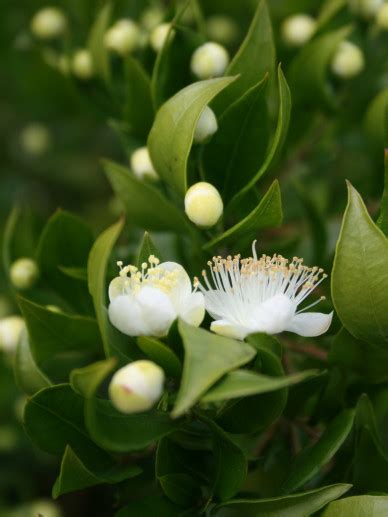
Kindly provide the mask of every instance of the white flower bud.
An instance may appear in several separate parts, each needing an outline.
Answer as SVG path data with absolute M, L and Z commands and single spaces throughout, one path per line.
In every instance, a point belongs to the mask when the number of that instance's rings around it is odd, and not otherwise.
M 34 156 L 38 156 L 42 155 L 49 149 L 51 141 L 51 136 L 49 130 L 42 124 L 37 123 L 33 123 L 25 127 L 22 131 L 20 135 L 20 144 L 23 150 L 28 154 Z
M 20 338 L 21 333 L 24 328 L 24 320 L 19 316 L 9 316 L 0 320 L 0 349 L 7 353 L 11 353 L 15 351 Z
M 348 41 L 343 41 L 339 46 L 332 60 L 331 65 L 332 72 L 339 77 L 345 79 L 352 78 L 357 75 L 363 70 L 365 62 L 362 50 L 354 44 Z
M 93 77 L 94 73 L 94 67 L 92 57 L 90 52 L 86 49 L 80 49 L 73 55 L 72 59 L 71 68 L 73 73 L 78 79 L 83 80 L 89 80 Z
M 31 22 L 31 30 L 34 36 L 40 39 L 44 39 L 45 40 L 55 38 L 62 35 L 66 29 L 67 21 L 66 17 L 63 12 L 63 11 L 55 7 L 46 7 L 35 14 Z
M 151 361 L 145 360 L 138 360 L 118 370 L 113 377 L 109 386 L 109 395 L 113 405 L 118 411 L 128 414 L 146 411 L 152 408 L 162 395 L 165 376 L 163 370 L 157 365 Z
M 202 112 L 199 118 L 195 129 L 194 136 L 194 143 L 202 143 L 209 139 L 217 130 L 218 126 L 216 117 L 212 109 L 206 106 Z
M 35 516 L 50 517 L 62 517 L 62 512 L 58 504 L 48 499 L 37 500 L 32 502 L 27 515 Z
M 375 16 L 379 8 L 383 4 L 384 0 L 348 0 L 348 4 L 350 9 L 353 13 L 366 19 L 369 19 Z
M 281 33 L 283 41 L 290 47 L 301 47 L 309 41 L 315 32 L 317 23 L 314 18 L 306 14 L 296 14 L 285 19 L 281 27 Z
M 219 192 L 214 186 L 206 182 L 198 182 L 189 188 L 186 194 L 184 202 L 186 214 L 191 221 L 198 226 L 206 228 L 213 226 L 218 222 L 223 212 L 223 202 Z
M 223 15 L 213 15 L 206 20 L 206 31 L 209 38 L 214 41 L 227 45 L 235 42 L 238 37 L 239 33 L 239 28 L 237 24 L 231 17 Z
M 123 56 L 133 51 L 138 46 L 140 37 L 140 30 L 136 23 L 130 19 L 123 19 L 116 22 L 105 34 L 104 39 L 104 43 L 107 48 L 120 55 Z
M 379 9 L 376 16 L 376 20 L 377 26 L 384 30 L 384 31 L 388 31 L 388 3 L 384 3 Z
M 212 42 L 208 42 L 197 48 L 194 52 L 191 59 L 191 71 L 200 79 L 205 79 L 222 76 L 229 63 L 229 54 L 225 48 L 217 43 Z
M 164 11 L 160 7 L 154 6 L 155 7 L 150 7 L 143 11 L 142 16 L 141 14 L 140 22 L 144 29 L 151 32 L 154 28 L 162 23 L 164 18 Z
M 150 38 L 150 43 L 155 52 L 159 52 L 163 47 L 169 33 L 171 25 L 170 23 L 162 23 L 154 28 L 151 33 Z
M 36 263 L 33 259 L 27 258 L 20 258 L 11 264 L 9 275 L 11 282 L 15 288 L 22 290 L 29 289 L 33 286 L 37 279 L 39 275 L 39 271 L 38 267 Z
M 140 179 L 149 179 L 154 180 L 158 179 L 158 175 L 153 166 L 148 149 L 144 146 L 135 150 L 131 156 L 131 168 L 134 174 Z

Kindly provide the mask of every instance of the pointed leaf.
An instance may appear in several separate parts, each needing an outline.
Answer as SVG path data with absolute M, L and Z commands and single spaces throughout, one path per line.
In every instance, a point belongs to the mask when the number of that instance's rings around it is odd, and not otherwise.
M 98 13 L 90 32 L 88 42 L 88 48 L 91 54 L 96 74 L 102 78 L 107 84 L 110 80 L 110 73 L 109 52 L 104 43 L 104 37 L 109 25 L 112 12 L 112 4 L 108 1 L 101 9 Z
M 154 255 L 162 261 L 162 258 L 159 251 L 154 244 L 148 232 L 145 232 L 140 246 L 136 263 L 137 267 L 141 267 L 142 262 L 147 262 L 150 255 Z

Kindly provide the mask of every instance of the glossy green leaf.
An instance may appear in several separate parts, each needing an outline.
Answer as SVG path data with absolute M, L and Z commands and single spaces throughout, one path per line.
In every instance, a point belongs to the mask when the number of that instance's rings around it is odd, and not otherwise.
M 187 164 L 196 125 L 201 113 L 217 94 L 236 79 L 232 77 L 225 77 L 196 82 L 184 88 L 162 105 L 157 114 L 148 139 L 148 147 L 152 161 L 160 177 L 183 197 L 187 189 Z
M 165 344 L 157 339 L 145 336 L 143 336 L 138 338 L 137 343 L 139 347 L 148 358 L 163 368 L 167 376 L 179 377 L 182 370 L 182 366 L 180 361 L 174 352 Z
M 254 349 L 246 343 L 213 334 L 203 329 L 190 326 L 180 320 L 178 325 L 185 352 L 183 371 L 181 383 L 172 416 L 177 417 L 189 410 L 210 387 L 226 373 L 250 361 L 255 355 Z
M 145 182 L 138 179 L 124 166 L 108 161 L 104 161 L 104 166 L 108 179 L 117 195 L 123 202 L 129 220 L 137 222 L 136 224 L 148 230 L 161 231 L 171 231 L 179 233 L 187 233 L 190 226 L 184 217 L 183 213 L 172 203 L 155 187 Z
M 70 384 L 75 392 L 87 398 L 92 397 L 99 386 L 102 382 L 115 367 L 117 362 L 115 358 L 111 356 L 111 358 L 91 364 L 83 368 L 73 370 L 70 377 Z
M 361 496 L 356 496 L 344 498 L 330 503 L 322 514 L 322 517 L 342 517 L 346 516 L 359 517 L 383 517 L 388 515 L 388 496 L 368 495 L 363 495 Z
M 343 324 L 350 333 L 358 339 L 380 345 L 388 343 L 388 276 L 386 266 L 388 262 L 388 240 L 382 232 L 373 222 L 369 215 L 361 197 L 349 183 L 348 188 L 348 203 L 344 216 L 340 235 L 337 244 L 332 276 L 332 295 L 335 308 Z
M 273 37 L 273 33 L 267 4 L 265 0 L 261 0 L 258 4 L 256 11 L 248 32 L 242 44 L 226 70 L 226 75 L 235 75 L 239 74 L 240 78 L 227 90 L 221 94 L 215 103 L 215 108 L 218 113 L 222 112 L 231 104 L 244 94 L 248 90 L 264 78 L 263 77 L 267 72 L 272 80 L 275 74 L 275 64 L 276 52 Z
M 328 503 L 339 498 L 350 489 L 352 485 L 348 484 L 339 484 L 323 487 L 298 494 L 282 497 L 268 499 L 248 500 L 232 500 L 219 506 L 220 510 L 216 513 L 217 517 L 232 517 L 236 516 L 253 517 L 308 517 L 324 507 Z
M 388 148 L 385 151 L 385 167 L 384 184 L 384 188 L 381 203 L 380 212 L 377 224 L 384 234 L 388 237 Z M 388 97 L 388 91 L 387 93 L 387 99 Z M 388 107 L 388 102 L 387 105 Z
M 278 181 L 276 179 L 272 184 L 255 209 L 250 212 L 246 217 L 236 224 L 204 245 L 204 249 L 208 250 L 214 247 L 227 244 L 243 237 L 250 237 L 254 239 L 258 232 L 266 229 L 275 227 L 281 224 L 283 217 L 281 197 L 281 193 Z
M 282 493 L 289 493 L 294 491 L 301 487 L 315 475 L 325 465 L 330 461 L 349 435 L 353 427 L 355 412 L 352 410 L 346 410 L 335 417 L 328 425 L 318 442 L 301 451 L 295 459 L 291 466 L 287 477 L 282 486 Z
M 278 390 L 304 381 L 317 375 L 316 370 L 309 370 L 283 377 L 272 377 L 251 371 L 243 370 L 237 370 L 229 373 L 222 379 L 202 397 L 201 402 L 206 403 L 260 394 Z
M 104 43 L 104 36 L 109 26 L 112 12 L 112 4 L 108 1 L 99 11 L 89 34 L 88 44 L 88 48 L 91 54 L 95 71 L 98 76 L 108 83 L 110 80 L 111 70 L 110 72 L 109 52 Z
M 147 262 L 150 255 L 154 255 L 162 261 L 162 258 L 159 251 L 154 244 L 148 232 L 145 232 L 141 243 L 137 257 L 136 265 L 140 268 L 142 263 Z
M 30 350 L 30 346 L 27 332 L 23 332 L 17 347 L 14 364 L 15 381 L 18 387 L 28 394 L 31 395 L 43 388 L 48 387 L 50 383 L 49 379 L 41 372 L 34 361 Z

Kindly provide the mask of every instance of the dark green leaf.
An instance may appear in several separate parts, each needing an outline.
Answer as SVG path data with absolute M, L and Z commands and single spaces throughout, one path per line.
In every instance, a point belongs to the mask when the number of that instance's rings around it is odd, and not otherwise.
M 139 268 L 143 262 L 147 262 L 150 255 L 154 255 L 162 261 L 162 258 L 159 251 L 154 244 L 148 232 L 145 232 L 139 250 L 136 263 Z
M 112 10 L 112 4 L 108 1 L 98 13 L 90 32 L 88 42 L 88 48 L 91 54 L 94 68 L 98 76 L 100 76 L 105 82 L 109 83 L 111 73 L 109 59 L 109 52 L 104 43 L 104 35 L 108 28 L 110 22 Z
M 27 332 L 23 332 L 19 341 L 15 356 L 14 368 L 16 384 L 21 389 L 28 394 L 32 395 L 41 389 L 50 385 L 50 381 L 39 369 L 35 363 L 30 350 L 30 346 Z
M 176 377 L 176 378 L 180 376 L 182 370 L 182 366 L 180 361 L 174 352 L 166 345 L 157 339 L 145 336 L 143 336 L 138 338 L 137 342 L 139 347 L 149 359 L 153 361 L 157 364 L 162 367 L 165 372 L 168 376 Z
M 377 224 L 384 234 L 388 237 L 388 149 L 385 149 L 385 166 L 384 185 L 383 196 L 382 196 L 380 212 Z M 388 97 L 388 91 L 387 93 L 387 99 Z M 388 101 L 387 104 L 388 107 Z

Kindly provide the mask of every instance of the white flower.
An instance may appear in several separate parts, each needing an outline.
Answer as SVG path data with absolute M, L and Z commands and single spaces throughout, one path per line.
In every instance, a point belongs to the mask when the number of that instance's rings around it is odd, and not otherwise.
M 139 360 L 129 364 L 117 371 L 113 377 L 109 386 L 109 395 L 113 405 L 121 412 L 127 414 L 145 411 L 149 410 L 161 397 L 163 390 L 164 378 L 165 380 L 164 371 L 158 365 L 148 360 Z
M 185 196 L 185 213 L 191 221 L 199 227 L 208 228 L 215 225 L 220 218 L 223 212 L 223 202 L 219 192 L 214 186 L 206 182 L 198 182 L 189 188 Z
M 386 31 L 388 30 L 388 3 L 384 3 L 379 9 L 376 15 L 376 22 L 378 26 L 382 29 Z
M 299 47 L 302 46 L 310 40 L 316 29 L 316 20 L 307 14 L 296 14 L 285 19 L 281 27 L 282 38 L 287 45 L 295 47 Z
M 146 179 L 156 180 L 158 179 L 158 175 L 152 163 L 148 149 L 146 146 L 137 149 L 132 153 L 130 163 L 131 161 L 131 168 L 134 174 L 140 179 Z
M 37 38 L 45 40 L 54 38 L 62 35 L 65 31 L 67 23 L 67 19 L 62 10 L 55 7 L 47 7 L 37 12 L 32 19 L 31 24 L 31 31 Z
M 196 278 L 196 283 L 205 296 L 206 309 L 215 320 L 211 325 L 211 330 L 219 334 L 242 340 L 251 333 L 260 332 L 272 334 L 288 331 L 307 337 L 317 336 L 327 331 L 331 323 L 333 313 L 304 312 L 321 300 L 297 311 L 298 307 L 327 275 L 322 274 L 322 270 L 316 267 L 310 268 L 302 265 L 303 259 L 294 258 L 291 263 L 279 255 L 271 257 L 264 255 L 258 259 L 253 243 L 253 257 L 241 259 L 239 255 L 225 259 L 214 257 L 212 262 L 208 261 L 214 286 L 209 281 L 204 271 L 203 275 L 207 290 Z
M 199 118 L 195 129 L 194 136 L 194 143 L 203 143 L 218 130 L 218 125 L 216 117 L 212 109 L 206 106 L 202 112 Z
M 229 63 L 229 55 L 226 49 L 218 43 L 212 42 L 208 42 L 197 48 L 194 52 L 191 59 L 191 70 L 194 74 L 194 75 L 200 79 L 205 79 L 222 76 Z
M 14 352 L 16 348 L 20 338 L 21 333 L 24 328 L 24 320 L 19 316 L 14 315 L 3 318 L 0 321 L 0 350 L 3 350 L 5 352 L 10 353 Z
M 81 49 L 76 51 L 72 59 L 71 65 L 73 74 L 79 79 L 84 80 L 88 80 L 92 78 L 94 74 L 94 67 L 92 57 L 90 52 L 86 49 Z
M 47 127 L 42 124 L 38 123 L 33 123 L 26 126 L 22 131 L 20 135 L 20 142 L 21 146 L 25 152 L 33 156 L 39 156 L 45 153 L 49 149 L 51 142 L 51 136 L 50 132 Z
M 133 20 L 129 19 L 120 19 L 105 33 L 104 39 L 104 43 L 107 48 L 122 56 L 126 55 L 135 49 L 139 45 L 140 32 L 139 28 Z
M 24 289 L 29 289 L 33 286 L 37 279 L 39 275 L 39 270 L 36 262 L 32 259 L 25 257 L 17 259 L 11 266 L 9 274 L 11 282 L 15 288 L 23 290 Z
M 163 23 L 156 26 L 152 31 L 150 37 L 150 43 L 155 52 L 159 52 L 163 47 L 170 31 L 171 25 L 170 23 Z
M 340 44 L 331 62 L 331 68 L 334 74 L 343 79 L 349 79 L 359 74 L 363 70 L 365 63 L 363 52 L 358 46 L 348 41 L 342 41 Z
M 112 324 L 122 332 L 130 336 L 139 336 L 143 335 L 158 336 L 166 335 L 172 323 L 177 317 L 194 326 L 199 326 L 204 318 L 204 298 L 202 294 L 192 290 L 190 278 L 182 266 L 174 262 L 165 262 L 160 264 L 157 258 L 151 254 L 148 260 L 149 264 L 143 263 L 140 270 L 134 266 L 130 265 L 122 267 L 122 261 L 118 262 L 120 269 L 120 275 L 111 281 L 109 288 L 109 317 Z

